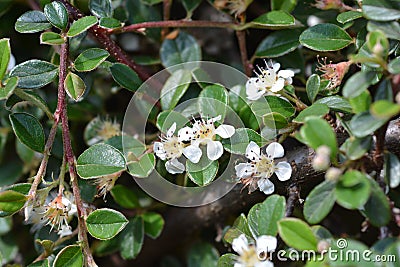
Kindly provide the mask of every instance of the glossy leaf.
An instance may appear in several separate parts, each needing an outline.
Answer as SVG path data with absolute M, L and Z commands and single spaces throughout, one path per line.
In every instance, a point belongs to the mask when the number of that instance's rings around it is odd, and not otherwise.
M 160 113 L 157 117 L 156 127 L 163 133 L 166 133 L 173 123 L 177 123 L 177 129 L 180 129 L 184 127 L 189 121 L 189 119 L 187 118 L 182 114 L 173 110 L 167 110 L 169 111 L 164 111 Z
M 341 13 L 337 16 L 337 21 L 343 24 L 347 23 L 354 20 L 362 17 L 362 13 L 358 11 L 349 11 Z
M 223 121 L 224 117 L 225 119 L 227 104 L 228 106 L 228 93 L 225 88 L 225 87 L 221 85 L 215 84 L 216 85 L 211 85 L 204 88 L 200 93 L 198 97 L 198 106 L 201 116 L 216 117 L 221 115 Z
M 299 219 L 295 218 L 284 218 L 278 222 L 278 230 L 280 236 L 286 244 L 295 249 L 300 250 L 317 250 L 317 240 L 310 227 L 306 223 Z
M 379 31 L 383 32 L 386 36 L 386 37 L 391 39 L 400 40 L 400 25 L 399 23 L 395 21 L 389 22 L 385 22 L 369 21 L 367 25 L 367 27 L 368 31 L 372 32 L 373 31 Z
M 59 34 L 52 32 L 43 32 L 40 36 L 40 42 L 41 44 L 54 45 L 59 45 L 65 43 L 65 39 Z
M 252 234 L 250 229 L 249 226 L 248 221 L 245 215 L 241 214 L 234 222 L 231 228 L 229 228 L 226 232 L 224 236 L 224 240 L 230 244 L 232 244 L 233 240 L 238 237 L 242 234 L 245 234 L 246 236 L 249 240 L 252 238 Z
M 336 199 L 335 196 L 335 183 L 330 181 L 324 181 L 317 186 L 310 192 L 305 201 L 304 208 L 304 214 L 305 218 L 309 223 L 314 224 L 321 222 L 329 213 L 332 209 Z
M 82 267 L 83 265 L 83 256 L 82 249 L 80 245 L 70 245 L 65 247 L 58 253 L 58 254 L 55 259 L 53 265 L 53 267 Z
M 81 53 L 75 60 L 74 63 L 74 68 L 78 71 L 84 72 L 93 70 L 94 69 L 98 67 L 109 55 L 109 53 L 105 50 L 97 48 L 90 48 Z
M 123 185 L 119 184 L 117 184 L 110 191 L 114 201 L 122 207 L 128 209 L 133 209 L 139 207 L 140 207 L 138 199 L 134 192 L 127 187 Z
M 218 267 L 231 267 L 235 264 L 237 259 L 237 255 L 236 254 L 228 253 L 221 256 L 218 261 Z
M 338 26 L 331 24 L 318 24 L 314 26 L 307 29 L 300 35 L 299 39 L 300 43 L 309 48 L 313 50 L 320 51 L 334 51 L 339 50 L 347 46 L 352 43 L 352 39 L 347 32 Z
M 110 239 L 116 236 L 119 232 L 123 230 L 126 225 L 127 225 L 128 221 L 123 214 L 115 210 L 104 208 L 98 209 L 90 213 L 86 219 L 86 223 L 88 231 L 92 236 L 96 238 L 101 240 L 105 240 Z
M 315 74 L 312 74 L 308 79 L 306 85 L 306 89 L 308 97 L 311 102 L 315 102 L 314 101 L 319 91 L 320 85 L 320 79 L 319 75 Z
M 170 67 L 182 63 L 194 61 L 201 61 L 201 51 L 200 47 L 195 38 L 188 34 L 182 31 L 180 31 L 178 36 L 174 39 L 166 39 L 162 44 L 160 51 L 160 55 L 161 61 L 164 67 Z
M 88 179 L 113 174 L 125 170 L 125 160 L 123 155 L 120 151 L 113 147 L 109 145 L 100 143 L 92 146 L 87 149 L 78 157 L 77 162 L 77 171 L 80 177 L 84 179 Z
M 372 140 L 371 136 L 366 136 L 368 137 L 362 138 L 350 137 L 345 141 L 341 147 L 341 148 L 345 153 L 346 157 L 351 160 L 356 160 L 360 158 L 366 154 L 366 153 L 370 148 Z
M 358 96 L 359 95 L 369 87 L 372 83 L 375 76 L 375 73 L 369 72 L 362 72 L 362 71 L 355 74 L 348 79 L 343 88 L 343 96 L 349 98 L 353 98 Z
M 163 218 L 160 214 L 153 212 L 146 212 L 140 216 L 142 217 L 144 224 L 144 230 L 147 235 L 154 239 L 156 239 L 161 233 L 163 229 L 165 223 Z
M 120 236 L 120 245 L 121 255 L 124 260 L 133 259 L 139 254 L 143 244 L 144 234 L 144 225 L 143 220 L 139 215 L 130 220 L 126 227 L 123 231 Z
M 247 145 L 252 141 L 257 143 L 260 146 L 264 145 L 266 141 L 263 137 L 253 130 L 252 129 L 244 128 L 238 128 L 237 130 L 236 128 L 234 135 L 232 136 L 228 139 L 224 139 L 221 141 L 225 149 L 229 152 L 235 154 L 239 154 L 244 155 L 246 150 Z
M 170 110 L 174 108 L 177 104 L 188 88 L 190 84 L 192 78 L 191 73 L 187 70 L 182 69 L 174 72 L 172 74 L 168 79 L 164 85 L 161 91 L 161 105 L 164 110 Z
M 399 3 L 395 1 L 382 0 L 376 1 L 378 0 L 364 0 L 363 2 L 362 9 L 364 16 L 369 19 L 379 21 L 388 21 L 395 20 L 400 18 L 400 13 L 399 9 L 400 7 Z
M 205 266 L 210 267 L 217 267 L 219 256 L 218 250 L 210 244 L 208 243 L 195 243 L 190 249 L 188 253 L 187 266 L 188 267 L 203 267 Z
M 389 62 L 388 67 L 388 71 L 393 74 L 399 74 L 400 72 L 400 57 L 398 57 Z
M 370 109 L 371 115 L 380 119 L 389 119 L 394 116 L 395 116 L 400 113 L 400 104 L 396 104 L 391 101 L 385 100 L 380 100 L 376 101 L 372 104 Z
M 186 162 L 186 167 L 190 180 L 199 186 L 204 186 L 209 184 L 213 181 L 217 174 L 219 166 L 218 161 L 212 161 L 200 171 L 197 169 L 200 168 L 188 160 Z
M 351 120 L 349 125 L 351 129 L 354 136 L 361 138 L 371 134 L 382 126 L 387 122 L 387 119 L 380 119 L 374 116 L 368 112 L 363 112 L 353 116 Z
M 86 86 L 83 80 L 77 75 L 71 72 L 66 76 L 66 78 L 64 81 L 65 90 L 70 97 L 76 101 L 79 101 L 85 92 L 86 88 Z
M 274 10 L 282 10 L 287 12 L 291 12 L 296 7 L 297 1 L 298 0 L 271 0 L 271 9 Z
M 113 12 L 111 1 L 112 0 L 90 0 L 89 3 L 89 8 L 92 14 L 93 14 L 98 17 L 102 18 L 103 17 L 111 17 Z
M 45 145 L 45 137 L 44 132 L 42 126 L 36 117 L 27 113 L 15 113 L 9 115 L 10 121 L 15 134 L 21 142 L 33 150 L 39 152 L 43 152 Z
M 336 195 L 337 203 L 344 207 L 348 209 L 361 209 L 366 202 L 369 198 L 371 191 L 371 187 L 367 177 L 363 173 L 356 171 L 347 171 L 340 179 L 336 186 L 335 195 Z
M 103 28 L 110 29 L 114 29 L 122 27 L 122 23 L 118 20 L 114 18 L 110 18 L 104 17 L 99 19 L 99 26 Z
M 349 102 L 345 99 L 339 96 L 327 96 L 329 97 L 322 98 L 316 101 L 315 104 L 326 104 L 330 109 L 341 112 L 350 113 L 352 112 L 352 108 Z
M 270 34 L 260 43 L 255 52 L 255 56 L 264 58 L 270 58 L 279 57 L 289 53 L 296 49 L 299 45 L 299 40 L 300 31 L 296 30 L 280 30 L 282 31 L 277 31 Z
M 97 23 L 98 21 L 97 17 L 93 16 L 86 16 L 77 20 L 73 23 L 68 31 L 67 36 L 69 37 L 73 37 L 78 35 L 85 31 Z
M 50 28 L 52 26 L 51 25 L 47 19 L 45 14 L 43 12 L 34 10 L 36 11 L 29 11 L 20 16 L 17 20 L 15 24 L 15 29 L 17 32 L 24 33 L 33 33 L 42 31 Z
M 275 236 L 278 231 L 278 221 L 284 217 L 286 204 L 284 197 L 276 195 L 270 195 L 264 202 L 254 205 L 250 210 L 247 218 L 249 227 L 255 236 L 268 235 Z
M 255 19 L 250 23 L 253 27 L 270 28 L 279 28 L 283 27 L 292 26 L 295 24 L 295 20 L 293 16 L 286 12 L 281 10 L 275 10 L 264 14 L 260 16 Z
M 369 221 L 373 226 L 380 227 L 388 224 L 391 218 L 391 210 L 389 202 L 386 196 L 378 184 L 378 183 L 370 179 L 368 180 L 371 184 L 371 193 L 370 197 L 364 206 L 364 213 L 369 220 Z
M 146 153 L 137 160 L 131 161 L 129 161 L 127 167 L 128 167 L 128 171 L 132 176 L 140 178 L 148 177 L 153 170 L 155 166 L 155 158 L 154 154 L 150 153 Z
M 142 82 L 138 75 L 131 68 L 124 64 L 118 63 L 114 63 L 110 68 L 111 74 L 114 80 L 121 86 L 133 92 L 134 92 L 139 88 L 142 83 Z
M 7 99 L 11 96 L 13 92 L 16 88 L 18 83 L 18 77 L 11 77 L 11 78 L 7 80 L 6 84 L 2 87 L 1 85 L 0 88 L 0 100 Z
M 362 93 L 357 96 L 353 98 L 350 98 L 349 101 L 352 107 L 354 113 L 359 113 L 363 112 L 368 111 L 372 100 L 371 97 L 371 96 L 368 90 L 364 90 Z
M 42 87 L 50 83 L 54 80 L 58 73 L 58 66 L 42 60 L 32 59 L 34 60 L 29 60 L 22 63 L 14 67 L 10 72 L 10 76 L 19 78 L 18 83 L 18 87 L 23 88 L 30 89 L 34 89 Z
M 66 28 L 68 24 L 68 13 L 65 7 L 61 2 L 57 1 L 53 1 L 53 2 L 46 5 L 45 5 L 44 9 L 45 17 L 46 15 L 48 21 L 55 27 L 62 30 L 66 29 Z
M 21 209 L 22 209 L 25 204 L 27 197 L 24 195 L 15 191 L 9 190 L 1 192 L 0 193 L 0 211 L 3 212 L 7 213 L 10 215 L 17 212 Z
M 315 103 L 317 104 L 314 104 L 301 111 L 297 117 L 293 119 L 293 122 L 302 123 L 306 122 L 306 120 L 312 117 L 322 117 L 326 115 L 329 111 L 329 107 L 327 105 L 323 104 Z
M 5 73 L 7 70 L 10 58 L 11 51 L 10 44 L 10 40 L 7 38 L 2 38 L 4 39 L 0 39 L 0 84 L 1 82 L 1 81 L 4 77 Z

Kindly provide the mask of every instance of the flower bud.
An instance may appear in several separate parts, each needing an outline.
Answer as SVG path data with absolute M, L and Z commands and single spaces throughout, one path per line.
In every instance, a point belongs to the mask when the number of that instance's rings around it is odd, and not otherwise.
M 330 244 L 329 242 L 325 240 L 322 240 L 318 242 L 317 247 L 317 251 L 320 253 L 325 252 L 330 248 Z
M 340 168 L 331 167 L 326 171 L 325 178 L 328 181 L 337 181 L 342 173 L 342 170 L 338 169 Z
M 316 151 L 316 154 L 312 162 L 312 165 L 314 169 L 318 171 L 322 171 L 328 169 L 330 165 L 330 155 L 331 151 L 329 147 L 325 145 L 321 145 L 323 146 L 318 147 Z

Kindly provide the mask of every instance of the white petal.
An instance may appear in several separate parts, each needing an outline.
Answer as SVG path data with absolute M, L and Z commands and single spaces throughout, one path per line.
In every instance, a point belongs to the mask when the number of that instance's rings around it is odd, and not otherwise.
M 258 262 L 253 266 L 256 267 L 274 267 L 274 266 L 273 262 L 269 261 L 270 260 L 266 260 L 264 261 Z
M 287 78 L 292 77 L 294 76 L 294 72 L 291 70 L 282 70 L 278 72 L 278 77 L 281 77 L 286 79 Z
M 217 115 L 219 116 L 212 118 L 208 120 L 207 121 L 208 124 L 214 123 L 215 122 L 221 120 L 222 116 L 221 115 Z
M 242 255 L 244 251 L 248 250 L 249 247 L 247 238 L 246 238 L 245 234 L 241 234 L 239 237 L 235 238 L 232 242 L 232 249 L 240 255 Z
M 283 146 L 280 143 L 274 142 L 267 146 L 266 151 L 267 155 L 272 158 L 279 158 L 284 156 L 284 150 Z
M 67 225 L 62 225 L 60 231 L 59 229 L 58 234 L 60 237 L 61 238 L 65 236 L 71 235 L 72 233 L 71 228 Z
M 176 123 L 174 122 L 170 128 L 168 130 L 166 135 L 168 136 L 166 137 L 172 137 L 176 129 Z
M 269 90 L 274 93 L 275 93 L 283 89 L 285 82 L 286 81 L 282 78 L 279 78 Z
M 235 133 L 235 129 L 234 127 L 230 125 L 222 124 L 215 130 L 215 133 L 219 135 L 221 137 L 225 139 L 225 138 L 229 138 Z
M 280 63 L 276 63 L 274 64 L 273 65 L 273 69 L 275 72 L 276 74 L 280 68 Z
M 237 177 L 242 178 L 248 177 L 252 175 L 254 171 L 254 169 L 250 163 L 241 163 L 235 166 L 236 174 Z
M 253 161 L 259 162 L 261 156 L 260 153 L 260 148 L 255 142 L 251 141 L 247 147 L 245 156 L 249 159 Z
M 234 262 L 234 267 L 246 267 L 244 264 L 236 262 L 235 264 Z
M 198 163 L 202 155 L 202 151 L 198 146 L 190 145 L 183 149 L 183 153 L 190 161 L 194 163 Z
M 161 160 L 165 160 L 166 158 L 166 153 L 164 149 L 163 144 L 160 142 L 155 142 L 153 146 L 153 151 L 155 152 L 156 156 L 160 158 Z
M 259 99 L 265 94 L 265 90 L 261 90 L 263 91 L 259 91 L 258 93 L 251 95 L 247 94 L 247 99 L 253 101 L 255 101 Z
M 183 173 L 184 169 L 185 171 L 185 166 L 181 163 L 175 158 L 166 162 L 165 165 L 167 171 L 172 174 Z
M 187 126 L 178 131 L 178 140 L 181 141 L 190 141 L 193 137 L 193 129 Z
M 263 236 L 258 237 L 256 241 L 257 254 L 259 254 L 261 252 L 265 252 L 265 253 L 273 251 L 275 251 L 275 250 L 277 246 L 277 241 L 276 237 L 272 236 L 262 235 Z
M 207 144 L 207 155 L 210 160 L 216 160 L 220 158 L 222 156 L 223 152 L 223 147 L 221 142 L 217 141 L 209 141 Z
M 246 94 L 248 99 L 251 100 L 256 100 L 260 98 L 264 93 L 265 90 L 261 87 L 259 82 L 259 78 L 251 78 L 247 81 L 246 86 Z
M 15 67 L 16 61 L 14 56 L 12 55 L 14 54 L 10 54 L 10 57 L 9 62 L 7 67 L 7 71 L 9 71 Z
M 290 164 L 287 162 L 280 162 L 274 167 L 276 168 L 275 173 L 280 181 L 286 181 L 290 179 L 292 173 L 292 169 Z
M 292 84 L 293 80 L 291 77 L 289 77 L 285 79 L 285 84 L 287 85 Z
M 274 184 L 268 179 L 260 179 L 257 183 L 260 190 L 261 191 L 265 194 L 272 194 L 274 191 Z

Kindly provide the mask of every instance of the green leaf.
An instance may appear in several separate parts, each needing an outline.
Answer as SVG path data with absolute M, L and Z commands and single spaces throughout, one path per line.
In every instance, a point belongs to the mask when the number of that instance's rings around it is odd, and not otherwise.
M 380 100 L 376 101 L 372 104 L 370 109 L 371 115 L 377 118 L 382 119 L 389 119 L 396 115 L 400 113 L 400 105 L 387 100 Z
M 250 209 L 247 219 L 248 219 L 248 224 L 255 236 L 267 235 L 276 236 L 278 229 L 278 222 L 284 217 L 286 204 L 284 196 L 272 195 L 262 202 L 255 205 Z
M 400 72 L 400 57 L 398 57 L 389 62 L 388 67 L 388 71 L 393 74 L 399 74 Z
M 389 22 L 385 22 L 369 21 L 367 25 L 367 28 L 369 32 L 378 31 L 380 31 L 384 33 L 386 37 L 391 39 L 400 40 L 400 25 L 399 23 L 395 21 Z
M 312 117 L 322 117 L 326 115 L 329 111 L 329 107 L 327 105 L 323 104 L 316 103 L 312 105 L 301 111 L 297 117 L 293 119 L 293 122 L 302 123 L 306 122 L 306 120 Z
M 364 206 L 364 213 L 372 225 L 378 227 L 384 226 L 390 222 L 391 216 L 391 210 L 389 202 L 386 195 L 382 190 L 377 182 L 371 179 L 368 180 L 371 184 L 371 193 L 370 197 Z
M 15 191 L 11 190 L 7 190 L 7 191 L 0 192 L 0 210 L 1 212 L 10 213 L 7 215 L 12 215 L 12 214 L 17 212 L 21 209 L 22 209 L 26 202 L 27 198 L 25 195 Z
M 45 137 L 44 132 L 42 126 L 36 117 L 27 113 L 15 113 L 9 115 L 10 121 L 15 134 L 21 142 L 33 150 L 39 152 L 43 152 L 45 145 Z
M 30 89 L 34 89 L 42 87 L 50 83 L 54 80 L 58 73 L 58 66 L 45 61 L 33 59 L 22 63 L 16 66 L 11 70 L 10 75 L 12 77 L 19 77 L 18 83 L 18 87 L 23 88 Z
M 98 21 L 97 17 L 93 16 L 86 16 L 84 17 L 79 19 L 74 22 L 71 26 L 67 34 L 68 37 L 73 37 L 78 35 L 85 31 L 97 23 Z
M 65 30 L 68 24 L 68 13 L 65 7 L 62 3 L 57 1 L 53 1 L 53 2 L 46 5 L 45 5 L 44 9 L 45 17 L 46 15 L 48 21 L 55 27 L 62 30 Z
M 101 18 L 106 17 L 112 17 L 113 11 L 112 7 L 111 0 L 90 0 L 89 3 L 89 8 L 92 14 L 93 14 L 96 16 Z
M 164 110 L 171 110 L 176 106 L 180 99 L 185 93 L 189 86 L 192 78 L 190 71 L 184 69 L 180 69 L 172 73 L 172 75 L 168 78 L 161 91 L 161 105 Z
M 288 119 L 281 114 L 276 112 L 272 112 L 263 116 L 263 121 L 266 126 L 272 129 L 282 129 L 288 126 Z
M 375 73 L 373 72 L 364 72 L 360 71 L 349 78 L 346 82 L 343 88 L 343 96 L 347 98 L 353 98 L 358 96 L 362 93 L 372 84 L 375 77 Z
M 299 37 L 301 32 L 298 30 L 282 30 L 280 31 L 276 31 L 268 35 L 259 45 L 256 50 L 255 55 L 257 57 L 262 57 L 270 58 L 279 57 L 289 53 L 293 51 L 298 47 L 299 43 Z
M 387 119 L 380 119 L 372 115 L 371 113 L 367 112 L 363 112 L 353 116 L 349 124 L 349 125 L 354 136 L 361 138 L 371 134 L 382 126 L 387 122 Z
M 160 55 L 161 61 L 164 67 L 170 67 L 182 63 L 194 61 L 201 61 L 201 51 L 200 47 L 195 38 L 188 34 L 182 31 L 180 31 L 178 36 L 174 39 L 165 39 L 163 43 L 160 50 Z
M 141 249 L 143 244 L 144 234 L 144 225 L 143 220 L 139 215 L 130 220 L 128 224 L 120 236 L 121 241 L 120 244 L 120 249 L 122 258 L 126 260 L 130 259 L 134 259 L 139 253 Z
M 387 183 L 391 188 L 395 188 L 399 186 L 400 182 L 400 176 L 398 175 L 400 172 L 400 162 L 398 158 L 393 154 L 389 152 L 385 153 L 384 172 L 384 176 Z
M 74 63 L 74 67 L 77 71 L 84 72 L 93 70 L 99 66 L 103 61 L 105 61 L 109 54 L 106 50 L 97 48 L 90 48 L 81 53 L 75 60 Z
M 198 106 L 200 114 L 204 117 L 206 116 L 211 117 L 216 117 L 221 115 L 221 120 L 224 120 L 226 114 L 226 110 L 228 103 L 228 93 L 224 86 L 218 84 L 214 84 L 206 87 L 201 91 L 198 97 Z
M 114 63 L 110 68 L 111 74 L 113 78 L 120 86 L 125 88 L 133 92 L 134 92 L 139 88 L 142 83 L 142 82 L 138 75 L 131 68 L 124 64 L 118 63 Z
M 370 195 L 371 191 L 371 187 L 367 177 L 361 172 L 352 170 L 353 171 L 347 171 L 340 179 L 336 186 L 335 194 L 337 203 L 344 207 L 348 209 L 361 209 L 368 199 Z
M 217 267 L 219 256 L 218 250 L 208 243 L 202 243 L 204 242 L 200 243 L 196 243 L 192 246 L 191 247 L 188 253 L 187 266 L 190 267 L 205 267 L 203 266 L 212 267 Z
M 157 117 L 156 127 L 163 133 L 166 133 L 173 123 L 177 123 L 177 129 L 180 129 L 184 127 L 189 121 L 189 119 L 187 118 L 182 114 L 178 112 L 171 110 L 161 112 Z
M 229 152 L 235 154 L 239 154 L 244 155 L 247 147 L 250 142 L 253 141 L 259 145 L 260 146 L 264 145 L 266 141 L 263 137 L 253 130 L 252 129 L 244 128 L 238 128 L 240 129 L 236 129 L 234 135 L 230 137 L 232 138 L 226 139 L 224 139 L 221 141 L 225 149 Z
M 195 164 L 188 160 L 186 162 L 186 167 L 188 174 L 189 179 L 199 186 L 203 186 L 207 185 L 213 181 L 217 174 L 219 166 L 218 161 L 213 161 L 209 162 L 209 164 L 203 166 L 203 167 L 200 171 L 198 170 L 200 165 L 201 165 L 201 160 L 199 163 Z
M 356 97 L 348 99 L 353 109 L 354 113 L 359 113 L 363 112 L 368 111 L 371 103 L 371 96 L 368 90 L 366 90 L 364 91 Z
M 335 203 L 335 183 L 330 181 L 324 181 L 317 186 L 310 192 L 305 201 L 304 208 L 304 214 L 305 218 L 309 223 L 314 224 L 321 222 L 329 213 L 333 207 Z
M 375 0 L 364 0 L 362 5 L 362 9 L 364 16 L 368 19 L 379 21 L 390 21 L 395 20 L 400 18 L 400 12 L 399 10 L 400 6 L 398 2 L 397 1 Z
M 17 32 L 24 33 L 33 33 L 42 31 L 50 28 L 52 26 L 51 25 L 48 21 L 45 14 L 43 12 L 39 11 L 28 11 L 22 15 L 18 18 L 15 24 L 15 29 Z
M 106 208 L 101 208 L 103 209 L 98 209 L 90 213 L 86 219 L 86 223 L 88 231 L 92 236 L 96 238 L 101 240 L 105 240 L 110 239 L 116 236 L 119 232 L 123 230 L 126 225 L 127 225 L 128 221 L 123 214 L 115 210 L 110 209 Z
M 18 77 L 12 77 L 8 79 L 4 87 L 0 86 L 0 100 L 7 99 L 11 96 L 17 86 L 18 82 Z
M 191 17 L 192 12 L 197 8 L 202 1 L 203 0 L 181 0 L 182 4 L 187 12 L 188 14 L 187 18 L 188 17 Z
M 77 171 L 80 177 L 84 179 L 88 179 L 113 174 L 125 170 L 125 160 L 123 154 L 119 150 L 115 148 L 110 145 L 100 143 L 92 146 L 87 149 L 78 157 L 77 164 Z
M 264 14 L 258 17 L 249 23 L 254 27 L 269 28 L 275 29 L 289 26 L 294 26 L 295 24 L 295 19 L 293 16 L 286 12 L 281 10 L 275 10 Z
M 76 101 L 79 101 L 85 92 L 86 88 L 86 86 L 83 80 L 77 75 L 71 72 L 69 72 L 64 82 L 65 90 L 70 97 Z
M 134 192 L 124 185 L 118 184 L 111 189 L 111 194 L 115 202 L 121 206 L 122 207 L 128 209 L 132 209 L 136 208 L 141 206 L 140 205 L 138 199 Z
M 82 249 L 80 245 L 70 245 L 65 247 L 58 253 L 58 254 L 55 259 L 53 265 L 53 267 L 82 267 L 83 265 L 83 256 Z
M 104 17 L 99 19 L 99 26 L 103 28 L 110 29 L 114 29 L 122 27 L 122 22 L 114 18 L 110 18 Z M 136 59 L 135 61 L 137 62 Z
M 337 21 L 343 24 L 350 22 L 354 20 L 362 17 L 362 13 L 358 11 L 349 11 L 341 13 L 336 17 Z
M 333 130 L 326 120 L 319 118 L 309 118 L 304 125 L 300 130 L 300 134 L 304 142 L 309 146 L 315 150 L 321 145 L 325 145 L 329 147 L 331 151 L 331 159 L 334 159 L 336 157 L 337 149 L 337 145 L 336 136 Z
M 271 0 L 271 9 L 274 10 L 282 10 L 287 12 L 291 12 L 296 7 L 297 1 L 298 0 Z
M 343 112 L 347 113 L 351 113 L 352 112 L 352 108 L 349 102 L 345 99 L 341 97 L 337 96 L 331 96 L 323 98 L 322 98 L 316 101 L 315 104 L 325 104 L 331 109 L 335 111 Z
M 292 104 L 285 100 L 279 97 L 275 96 L 266 96 L 265 98 L 266 102 L 262 101 L 257 101 L 253 103 L 252 102 L 251 108 L 255 115 L 261 117 L 262 117 L 269 113 L 274 112 L 278 113 L 285 117 L 286 118 L 288 118 L 294 115 L 295 111 L 295 109 Z
M 128 21 L 131 23 L 136 23 L 154 21 L 158 21 L 162 20 L 162 15 L 161 17 L 160 10 L 156 7 L 150 6 L 146 4 L 140 0 L 126 0 L 125 8 L 128 13 L 129 17 Z M 146 36 L 155 41 L 159 44 L 160 38 L 160 29 L 146 29 Z
M 127 167 L 128 167 L 128 171 L 132 176 L 140 178 L 148 177 L 149 175 L 153 170 L 155 166 L 155 158 L 154 154 L 150 153 L 147 153 L 142 156 L 136 161 L 129 161 Z
M 142 217 L 144 224 L 144 230 L 147 235 L 154 239 L 156 239 L 161 233 L 165 223 L 163 218 L 160 214 L 153 212 L 146 212 L 140 215 Z
M 52 119 L 53 118 L 53 114 L 50 110 L 46 102 L 34 91 L 26 90 L 24 90 L 17 88 L 16 89 L 14 92 L 15 95 L 22 100 L 27 101 L 36 106 L 45 112 L 48 117 Z
M 306 90 L 308 97 L 311 102 L 314 102 L 317 95 L 319 91 L 320 87 L 320 79 L 319 75 L 315 74 L 312 74 L 308 79 L 306 85 Z
M 364 138 L 358 138 L 351 136 L 345 141 L 341 147 L 341 148 L 345 153 L 346 157 L 351 160 L 356 160 L 360 158 L 365 155 L 365 154 L 370 148 L 372 140 L 372 136 L 368 136 Z
M 50 267 L 49 262 L 49 260 L 47 259 L 44 260 L 36 261 L 28 265 L 27 267 Z
M 11 51 L 10 44 L 10 39 L 6 38 L 2 38 L 4 39 L 0 39 L 0 85 L 1 83 L 1 82 L 4 77 L 5 73 L 7 70 L 10 58 Z M 1 84 L 0 86 L 1 88 Z
M 235 264 L 237 259 L 237 255 L 236 254 L 228 253 L 221 256 L 218 261 L 218 267 L 231 267 Z
M 224 240 L 229 243 L 232 244 L 233 240 L 238 237 L 242 234 L 245 234 L 246 236 L 249 240 L 252 238 L 252 234 L 250 230 L 246 216 L 242 213 L 234 222 L 233 226 L 227 230 L 224 236 Z
M 305 30 L 300 36 L 299 39 L 300 43 L 309 48 L 313 50 L 320 51 L 334 51 L 339 50 L 347 46 L 353 42 L 353 41 L 349 34 L 344 30 L 338 26 L 333 24 L 329 24 L 318 24 Z
M 59 34 L 52 32 L 43 32 L 40 36 L 40 42 L 41 44 L 54 45 L 59 45 L 65 43 L 66 40 Z
M 278 222 L 278 230 L 280 236 L 287 245 L 295 249 L 300 250 L 317 250 L 317 240 L 310 227 L 306 223 L 299 219 L 295 218 L 284 218 Z
M 388 256 L 391 255 L 393 260 L 395 261 L 389 261 L 384 264 L 388 267 L 396 267 L 397 263 L 396 263 L 398 258 L 399 260 L 400 256 L 400 242 L 398 241 L 392 244 L 386 249 L 385 250 L 383 254 Z

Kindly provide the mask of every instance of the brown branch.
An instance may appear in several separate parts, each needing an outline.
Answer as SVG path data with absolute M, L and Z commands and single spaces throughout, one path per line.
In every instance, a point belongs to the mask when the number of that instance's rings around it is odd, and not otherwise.
M 247 49 L 246 44 L 246 33 L 243 29 L 242 31 L 236 31 L 236 36 L 238 41 L 241 58 L 241 60 L 245 73 L 247 76 L 251 76 L 252 72 L 252 65 L 248 59 Z

